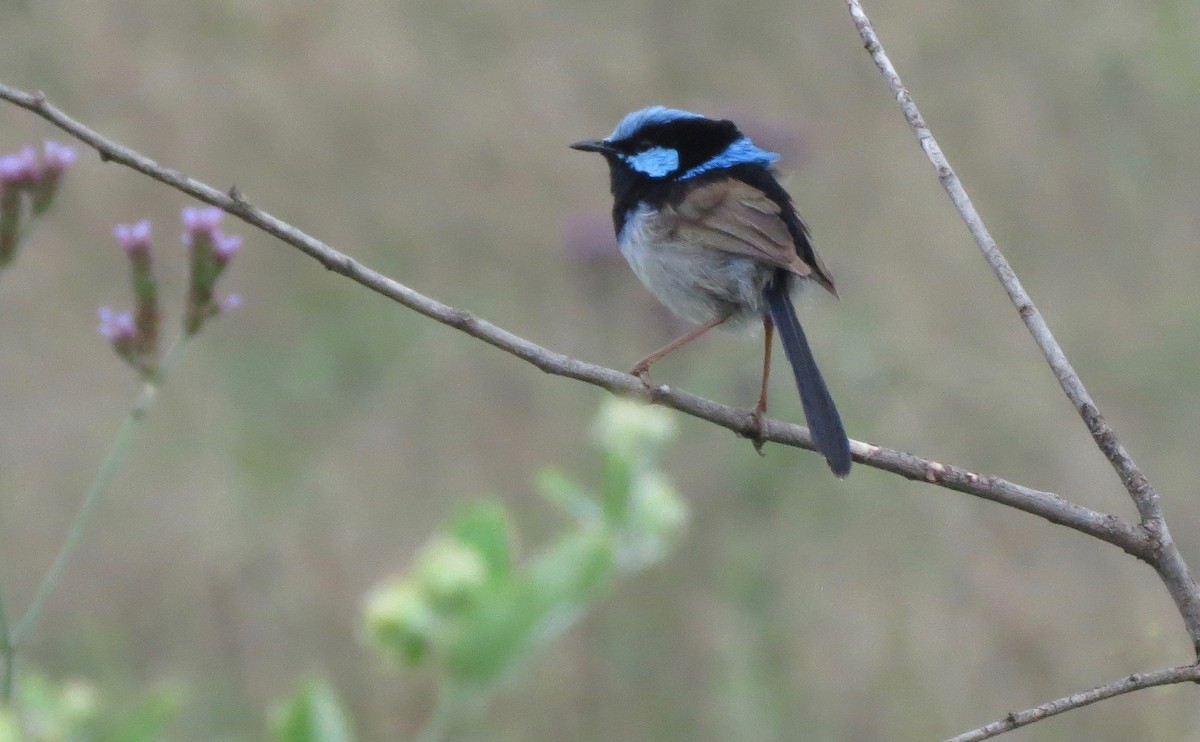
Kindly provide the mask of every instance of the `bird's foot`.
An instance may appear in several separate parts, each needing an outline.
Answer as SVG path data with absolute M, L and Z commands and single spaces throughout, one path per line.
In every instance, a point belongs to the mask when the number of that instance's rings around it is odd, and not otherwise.
M 648 374 L 650 364 L 640 362 L 631 369 L 629 373 L 639 379 L 644 387 L 651 388 L 651 385 Z
M 757 406 L 749 412 L 749 422 L 746 429 L 746 437 L 750 439 L 755 449 L 760 456 L 766 456 L 763 447 L 767 441 L 766 440 L 765 408 Z

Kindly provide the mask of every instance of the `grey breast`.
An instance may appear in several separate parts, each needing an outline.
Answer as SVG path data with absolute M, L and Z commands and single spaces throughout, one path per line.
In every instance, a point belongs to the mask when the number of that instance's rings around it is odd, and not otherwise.
M 762 298 L 763 289 L 775 270 L 751 258 L 681 241 L 674 237 L 674 221 L 670 216 L 655 212 L 644 203 L 629 213 L 618 240 L 623 254 L 642 283 L 673 313 L 688 321 L 704 323 L 723 316 L 735 324 L 760 318 L 765 310 Z

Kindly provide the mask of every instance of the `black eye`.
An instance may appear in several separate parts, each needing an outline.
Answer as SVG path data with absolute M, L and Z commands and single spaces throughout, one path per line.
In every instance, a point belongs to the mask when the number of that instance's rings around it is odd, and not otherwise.
M 635 149 L 638 151 L 644 151 L 652 148 L 655 144 L 652 141 L 644 137 L 635 140 Z

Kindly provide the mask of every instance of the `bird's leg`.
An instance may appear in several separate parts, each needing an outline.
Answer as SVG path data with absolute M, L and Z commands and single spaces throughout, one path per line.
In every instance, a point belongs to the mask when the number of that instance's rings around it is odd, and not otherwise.
M 762 373 L 762 382 L 758 401 L 751 413 L 752 430 L 755 432 L 752 438 L 755 449 L 760 455 L 764 455 L 762 448 L 765 442 L 764 418 L 767 409 L 768 391 L 768 384 L 772 351 L 774 326 L 769 314 L 764 314 L 763 320 L 764 332 L 764 357 Z
M 686 344 L 696 339 L 710 330 L 726 321 L 728 316 L 714 319 L 680 337 L 644 358 L 636 364 L 630 372 L 648 386 L 647 375 L 650 366 L 662 358 Z

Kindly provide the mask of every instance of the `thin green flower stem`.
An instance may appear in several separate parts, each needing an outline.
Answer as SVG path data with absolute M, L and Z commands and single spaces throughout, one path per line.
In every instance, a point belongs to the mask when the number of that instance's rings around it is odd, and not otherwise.
M 13 670 L 13 662 L 15 650 L 10 640 L 9 628 L 5 606 L 2 585 L 0 585 L 0 655 L 3 659 L 4 663 L 3 673 L 0 677 L 0 701 L 6 701 L 11 697 Z
M 33 629 L 39 619 L 47 599 L 59 583 L 67 563 L 77 546 L 85 529 L 93 518 L 101 496 L 108 488 L 135 433 L 144 419 L 147 410 L 154 400 L 161 385 L 182 356 L 187 338 L 185 334 L 168 350 L 159 373 L 155 378 L 146 381 L 137 399 L 120 426 L 111 447 L 86 494 L 69 532 L 52 565 L 44 577 L 27 610 L 8 636 L 4 646 L 6 662 L 3 686 L 3 699 L 7 701 L 11 697 L 12 667 L 17 649 Z
M 74 551 L 86 527 L 92 518 L 101 495 L 108 487 L 118 467 L 123 454 L 132 440 L 132 434 L 143 417 L 131 410 L 122 423 L 111 447 L 86 494 L 69 532 L 52 565 L 44 577 L 28 609 L 16 625 L 11 636 L 11 644 L 14 650 L 19 646 L 39 619 L 46 599 L 59 582 L 68 560 Z M 148 383 L 143 390 L 143 396 L 152 386 Z

